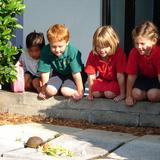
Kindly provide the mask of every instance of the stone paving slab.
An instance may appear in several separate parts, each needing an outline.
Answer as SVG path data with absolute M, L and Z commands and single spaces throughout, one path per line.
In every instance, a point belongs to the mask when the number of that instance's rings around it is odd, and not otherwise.
M 17 158 L 15 158 L 11 157 L 13 158 L 1 157 L 0 156 L 0 160 L 23 160 L 20 158 L 15 157 Z M 27 159 L 22 159 L 25 160 L 29 160 Z
M 85 160 L 96 157 L 103 156 L 111 151 L 120 145 L 136 138 L 138 137 L 134 136 L 133 136 L 129 134 L 118 133 L 89 129 L 85 130 L 67 127 L 58 126 L 46 125 L 33 124 L 30 124 L 26 125 L 19 125 L 19 127 L 23 127 L 23 130 L 25 130 L 33 128 L 33 132 L 35 130 L 40 132 L 44 132 L 44 133 L 50 130 L 51 132 L 56 133 L 64 133 L 60 137 L 55 139 L 50 142 L 53 146 L 59 145 L 75 153 L 75 157 L 54 157 L 48 156 L 42 153 L 37 151 L 36 149 L 24 148 L 23 148 L 13 151 L 4 152 L 2 156 L 9 158 L 15 158 L 33 160 L 64 160 Z M 0 129 L 0 131 L 4 129 L 1 128 L 7 129 L 3 125 Z M 7 126 L 13 130 L 14 126 Z M 28 132 L 24 132 L 24 134 L 28 134 Z M 9 139 L 13 141 L 13 138 Z
M 9 152 L 12 150 L 16 150 L 24 148 L 24 144 L 28 139 L 29 137 L 34 136 L 40 136 L 43 140 L 47 140 L 50 138 L 54 138 L 54 136 L 59 132 L 52 130 L 54 129 L 50 130 L 49 128 L 45 128 L 48 126 L 37 124 L 26 124 L 22 125 L 8 125 L 0 126 L 0 153 L 1 155 L 5 153 Z
M 50 142 L 53 146 L 56 146 L 58 144 L 74 152 L 76 156 L 73 158 L 75 159 L 79 158 L 84 159 L 88 159 L 105 155 L 106 154 L 120 145 L 129 141 L 136 138 L 137 137 L 129 134 L 127 134 L 119 133 L 103 131 L 89 129 L 87 130 L 82 131 L 75 133 L 73 133 L 72 136 L 64 135 Z
M 88 159 L 97 160 L 95 159 L 104 160 L 159 160 L 160 154 L 160 135 L 149 135 L 141 137 L 134 136 L 129 134 L 91 129 L 87 129 L 85 130 L 68 127 L 48 125 L 49 124 L 38 124 L 32 123 L 34 124 L 12 125 L 0 126 L 0 142 L 0 154 L 4 156 L 0 160 L 44 160 L 90 160 Z M 23 148 L 21 141 L 15 141 L 15 137 L 19 131 L 23 131 L 22 139 L 33 134 L 33 133 L 37 133 L 41 132 L 41 136 L 47 134 L 43 137 L 51 136 L 56 133 L 63 133 L 60 137 L 55 139 L 50 142 L 53 146 L 59 145 L 75 153 L 75 157 L 57 157 L 47 156 L 46 154 L 42 153 L 35 149 L 27 148 Z
M 128 143 L 118 149 L 109 155 L 108 158 L 110 157 L 111 158 L 117 160 L 151 160 L 160 160 L 160 136 L 158 135 L 147 135 L 145 136 L 144 136 Z
M 25 146 L 23 144 L 15 141 L 11 141 L 4 139 L 0 139 L 0 155 L 1 155 L 5 152 L 7 152 L 11 150 L 23 148 Z
M 90 139 L 90 138 L 94 140 L 95 139 L 96 141 L 105 142 L 103 141 L 110 142 L 115 142 L 113 141 L 121 143 L 127 142 L 136 138 L 138 137 L 130 134 L 117 132 L 107 131 L 92 129 L 86 129 L 81 131 L 71 134 L 78 137 L 82 139 Z
M 47 156 L 47 155 L 37 151 L 38 150 L 30 148 L 26 148 L 24 149 L 23 149 L 11 152 L 4 153 L 3 157 L 6 158 L 14 158 L 14 159 L 18 158 L 22 160 L 24 159 L 31 160 L 59 160 L 55 158 L 57 157 L 55 157 Z
M 39 152 L 38 152 L 34 149 L 28 149 L 30 148 L 22 149 L 17 151 L 9 152 L 4 154 L 4 157 L 18 157 L 23 159 L 24 158 L 42 160 L 48 160 L 52 159 L 61 160 L 85 160 L 90 159 L 104 155 L 118 146 L 122 143 L 126 142 L 132 139 L 136 138 L 137 137 L 128 134 L 127 133 L 125 137 L 125 134 L 109 132 L 109 133 L 105 131 L 91 130 L 84 130 L 84 132 L 82 131 L 76 133 L 72 135 L 63 135 L 55 140 L 50 142 L 53 146 L 59 145 L 72 151 L 75 153 L 75 157 L 55 157 L 47 156 Z
M 13 157 L 15 158 L 19 157 L 19 155 L 17 156 L 18 153 L 22 151 L 23 153 L 23 150 L 26 154 L 26 158 L 29 154 L 29 158 L 36 160 L 35 159 L 38 155 L 39 157 L 39 153 L 37 154 L 36 150 L 32 150 L 31 153 L 34 152 L 34 155 L 30 154 L 30 150 L 26 149 L 24 149 L 24 144 L 28 139 L 29 137 L 33 136 L 37 136 L 41 137 L 44 141 L 54 137 L 55 135 L 59 133 L 62 134 L 73 134 L 71 133 L 82 131 L 82 129 L 75 128 L 62 126 L 58 126 L 46 124 L 28 123 L 30 124 L 12 125 L 6 125 L 0 126 L 0 152 L 1 156 L 3 154 L 6 158 L 6 154 L 9 155 L 13 152 Z M 22 160 L 22 158 L 25 160 L 25 158 L 22 153 L 22 157 L 20 156 L 21 160 Z M 36 159 L 39 160 L 39 158 Z M 46 159 L 46 154 L 45 157 Z M 15 152 L 15 156 L 14 154 Z
M 55 135 L 59 133 L 56 131 L 50 130 L 46 128 L 45 129 L 45 125 L 43 126 L 44 125 L 28 124 L 26 125 L 8 125 L 0 126 L 0 139 L 6 139 L 12 141 L 18 141 L 23 142 L 23 143 L 27 141 L 29 137 L 34 136 L 38 136 L 42 138 L 44 140 L 46 140 L 50 138 L 54 138 Z
M 44 124 L 32 123 L 28 123 L 30 124 L 12 125 L 8 125 L 0 126 L 0 139 L 4 139 L 14 141 L 24 142 L 23 143 L 27 141 L 29 137 L 34 136 L 38 136 L 42 138 L 45 141 L 51 138 L 54 138 L 55 135 L 60 133 L 61 134 L 72 134 L 72 133 L 81 131 L 82 129 L 75 128 L 55 125 Z
M 18 158 L 22 160 L 24 159 L 31 160 L 86 160 L 78 157 L 76 157 L 76 159 L 72 157 L 57 157 L 49 156 L 43 153 L 37 151 L 36 149 L 26 148 L 27 149 L 23 149 L 12 152 L 4 153 L 4 157 L 9 158 Z

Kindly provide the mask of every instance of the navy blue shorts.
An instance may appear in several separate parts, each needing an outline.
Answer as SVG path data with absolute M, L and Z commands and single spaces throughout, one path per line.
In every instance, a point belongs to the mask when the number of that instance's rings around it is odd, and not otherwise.
M 147 91 L 150 89 L 151 89 L 155 88 L 160 89 L 160 83 L 158 79 L 158 77 L 156 77 L 152 78 L 141 75 L 139 76 L 138 76 L 134 84 L 134 87 L 132 88 L 137 88 L 142 90 Z

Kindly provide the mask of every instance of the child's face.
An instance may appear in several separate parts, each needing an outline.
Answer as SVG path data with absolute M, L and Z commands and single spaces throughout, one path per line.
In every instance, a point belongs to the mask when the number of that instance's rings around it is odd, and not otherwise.
M 111 55 L 112 55 L 111 52 L 111 48 L 109 45 L 108 47 L 102 48 L 97 47 L 96 50 L 99 56 L 103 58 L 105 58 Z
M 69 43 L 64 40 L 56 42 L 53 43 L 50 43 L 50 46 L 51 50 L 53 53 L 54 54 L 59 57 L 63 54 L 68 44 Z
M 156 40 L 151 40 L 147 38 L 141 37 L 142 36 L 138 37 L 135 39 L 135 46 L 137 49 L 140 55 L 150 55 L 151 50 L 154 44 L 155 45 L 156 44 Z
M 39 59 L 40 57 L 40 53 L 41 51 L 39 47 L 31 47 L 26 50 L 28 50 L 28 54 L 34 59 Z

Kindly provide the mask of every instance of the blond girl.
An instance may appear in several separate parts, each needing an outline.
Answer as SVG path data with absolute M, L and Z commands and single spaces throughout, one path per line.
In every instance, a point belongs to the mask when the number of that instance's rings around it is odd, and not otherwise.
M 125 75 L 124 75 L 126 64 L 126 57 L 122 49 L 123 48 L 119 48 L 119 38 L 117 34 L 114 29 L 110 26 L 103 26 L 98 28 L 94 34 L 93 39 L 93 48 L 89 55 L 88 59 L 86 64 L 85 71 L 88 75 L 89 92 L 88 99 L 92 101 L 94 97 L 98 98 L 99 97 L 103 97 L 107 98 L 112 99 L 117 102 L 125 98 Z
M 127 70 L 126 70 L 128 75 L 127 82 L 127 90 L 126 105 L 130 106 L 134 105 L 136 101 L 144 100 L 147 99 L 150 101 L 155 102 L 160 101 L 160 48 L 157 44 L 158 40 L 158 31 L 155 25 L 151 22 L 148 21 L 138 26 L 132 31 L 132 35 L 135 47 L 130 52 L 127 66 Z

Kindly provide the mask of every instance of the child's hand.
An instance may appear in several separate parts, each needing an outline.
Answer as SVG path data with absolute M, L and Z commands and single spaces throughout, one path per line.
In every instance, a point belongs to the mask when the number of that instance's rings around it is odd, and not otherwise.
M 93 99 L 93 95 L 88 95 L 87 98 L 88 100 L 92 101 Z
M 77 101 L 82 99 L 83 98 L 83 94 L 81 94 L 77 92 L 73 94 L 72 98 Z
M 38 95 L 41 91 L 41 87 L 38 87 L 36 88 Z
M 117 96 L 113 99 L 116 103 L 117 102 L 123 100 L 125 97 L 125 95 L 123 94 L 121 94 Z
M 43 86 L 39 88 L 40 90 L 39 89 L 38 99 L 43 100 L 45 100 L 47 97 L 45 91 L 45 86 Z
M 133 106 L 135 103 L 134 99 L 132 99 L 134 98 L 130 96 L 125 99 L 125 104 L 128 106 Z
M 38 99 L 43 100 L 47 99 L 46 98 L 46 94 L 42 92 L 39 92 L 38 97 Z

